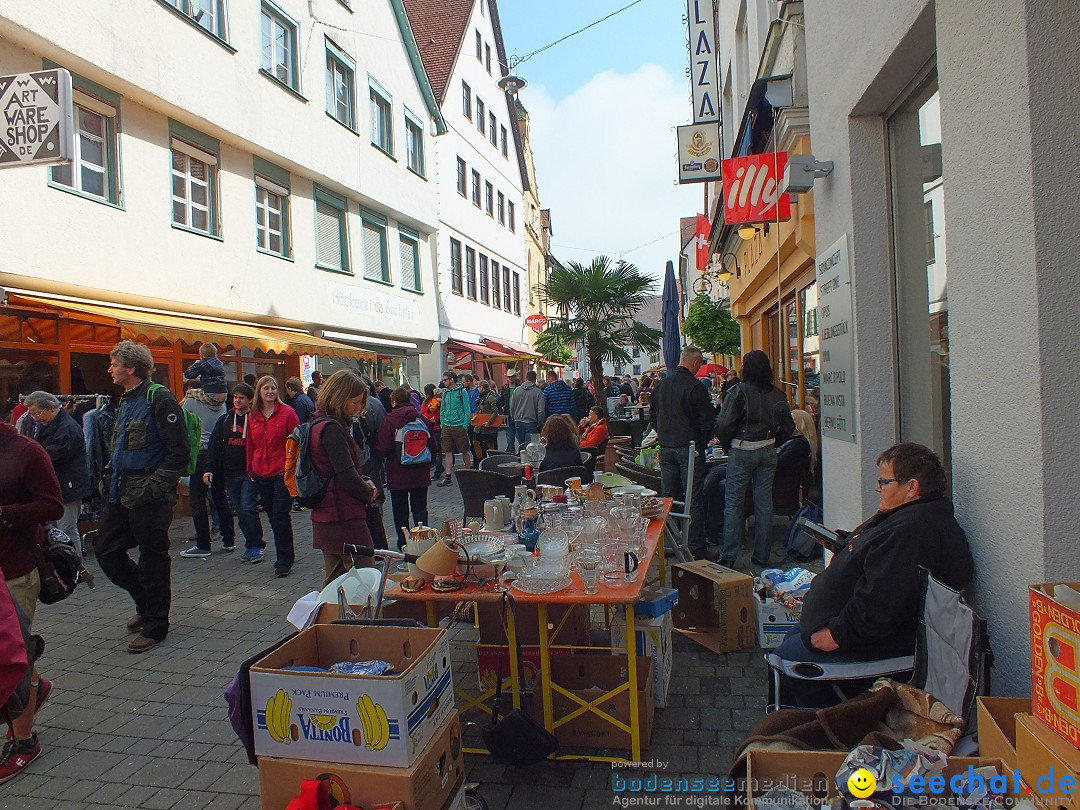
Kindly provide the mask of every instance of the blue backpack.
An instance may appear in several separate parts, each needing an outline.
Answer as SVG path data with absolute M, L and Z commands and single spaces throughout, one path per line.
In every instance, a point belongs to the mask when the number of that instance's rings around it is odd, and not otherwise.
M 431 432 L 422 418 L 417 419 L 402 426 L 395 434 L 395 442 L 400 448 L 400 465 L 407 466 L 429 463 L 433 460 L 430 448 Z

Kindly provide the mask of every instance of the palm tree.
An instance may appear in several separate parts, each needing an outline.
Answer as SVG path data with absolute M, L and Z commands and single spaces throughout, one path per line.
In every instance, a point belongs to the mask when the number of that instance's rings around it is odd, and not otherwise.
M 549 275 L 547 283 L 537 285 L 536 289 L 543 305 L 555 305 L 561 317 L 551 319 L 548 326 L 536 339 L 537 349 L 545 354 L 558 343 L 584 346 L 588 357 L 590 374 L 599 404 L 603 404 L 602 381 L 604 360 L 620 363 L 631 363 L 632 359 L 626 348 L 636 347 L 649 354 L 659 350 L 662 332 L 637 321 L 634 317 L 655 291 L 657 283 L 632 264 L 618 261 L 613 266 L 608 256 L 598 256 L 588 265 L 570 261 L 566 266 L 557 265 Z

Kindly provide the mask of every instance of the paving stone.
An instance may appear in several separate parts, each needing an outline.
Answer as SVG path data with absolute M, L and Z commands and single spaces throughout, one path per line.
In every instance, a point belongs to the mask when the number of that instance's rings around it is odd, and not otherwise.
M 519 785 L 514 789 L 511 799 L 510 806 L 524 810 L 550 810 L 550 808 L 579 808 L 584 798 L 584 790 L 566 787 L 555 787 L 544 785 Z

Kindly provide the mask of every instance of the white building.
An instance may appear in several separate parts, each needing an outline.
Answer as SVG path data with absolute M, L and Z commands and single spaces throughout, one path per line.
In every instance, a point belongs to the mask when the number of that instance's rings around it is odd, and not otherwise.
M 224 0 L 39 0 L 0 8 L 0 75 L 63 66 L 75 77 L 76 164 L 4 170 L 0 184 L 1 284 L 9 294 L 0 353 L 0 392 L 7 401 L 30 366 L 57 391 L 100 390 L 109 346 L 121 335 L 151 342 L 161 374 L 175 386 L 203 340 L 217 341 L 232 381 L 246 373 L 299 374 L 302 354 L 355 361 L 380 355 L 380 372 L 419 378 L 418 358 L 437 340 L 433 234 L 436 228 L 434 136 L 443 126 L 399 0 L 359 8 L 347 1 L 267 0 L 245 4 Z M 33 324 L 48 321 L 36 337 Z
M 439 330 L 444 367 L 458 371 L 477 372 L 501 382 L 507 363 L 538 356 L 528 349 L 529 335 L 525 323 L 528 295 L 525 262 L 523 191 L 528 183 L 513 98 L 496 84 L 506 73 L 506 58 L 495 0 L 448 4 L 427 0 L 405 0 L 425 65 L 449 131 L 436 142 L 439 238 L 438 243 Z

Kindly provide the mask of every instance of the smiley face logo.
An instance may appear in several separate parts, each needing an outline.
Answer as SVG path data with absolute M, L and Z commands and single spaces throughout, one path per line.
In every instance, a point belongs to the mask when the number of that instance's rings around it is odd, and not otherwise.
M 864 799 L 870 796 L 875 792 L 877 785 L 877 780 L 873 773 L 863 767 L 853 773 L 849 778 L 847 784 L 849 792 L 857 798 Z

